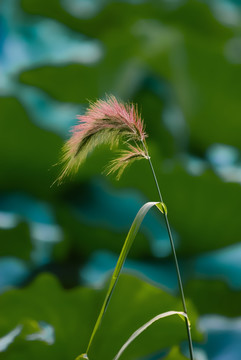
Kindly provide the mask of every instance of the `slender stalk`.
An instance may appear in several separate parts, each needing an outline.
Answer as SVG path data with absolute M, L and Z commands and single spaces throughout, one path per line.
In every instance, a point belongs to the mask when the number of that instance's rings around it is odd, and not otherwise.
M 175 265 L 176 269 L 179 288 L 184 311 L 187 315 L 187 311 L 185 299 L 182 282 L 179 267 L 176 253 L 173 239 L 169 223 L 168 217 L 166 212 L 164 212 L 164 217 L 167 230 L 174 258 Z M 151 168 L 152 173 L 154 178 L 161 202 L 163 202 L 163 198 L 160 189 L 156 175 L 153 165 L 146 146 L 144 142 L 142 140 L 142 144 Z M 190 356 L 190 360 L 194 360 L 192 341 L 190 327 L 188 322 L 188 318 L 185 318 L 186 327 L 187 331 Z

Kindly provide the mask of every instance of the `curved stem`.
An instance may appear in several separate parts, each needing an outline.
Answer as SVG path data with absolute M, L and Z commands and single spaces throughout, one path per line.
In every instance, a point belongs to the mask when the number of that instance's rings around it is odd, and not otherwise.
M 167 230 L 171 246 L 175 264 L 176 269 L 179 288 L 184 311 L 187 315 L 187 311 L 185 299 L 182 282 L 180 272 L 179 266 L 176 254 L 176 252 L 172 235 L 168 219 L 167 213 L 165 211 L 164 213 L 164 217 Z M 162 196 L 158 182 L 153 165 L 146 146 L 144 142 L 142 140 L 142 144 L 151 168 L 152 172 L 156 185 L 159 195 L 161 202 L 163 202 L 163 200 Z M 192 341 L 190 327 L 187 318 L 185 318 L 186 327 L 187 331 L 189 348 L 190 356 L 190 360 L 194 360 Z

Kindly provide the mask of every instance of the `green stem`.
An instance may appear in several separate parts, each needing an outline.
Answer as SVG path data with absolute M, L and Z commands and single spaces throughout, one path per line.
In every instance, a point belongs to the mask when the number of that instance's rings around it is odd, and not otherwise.
M 164 213 L 164 217 L 167 230 L 174 258 L 177 275 L 178 283 L 184 312 L 187 314 L 187 311 L 185 299 L 182 282 L 179 267 L 176 253 L 173 239 L 168 219 L 167 213 L 165 211 Z M 159 185 L 157 179 L 153 165 L 146 146 L 143 140 L 142 143 L 144 149 L 147 156 L 156 185 L 159 195 L 161 202 L 163 202 L 163 200 Z M 190 356 L 190 360 L 194 360 L 193 349 L 191 334 L 189 323 L 187 318 L 185 318 L 188 340 Z

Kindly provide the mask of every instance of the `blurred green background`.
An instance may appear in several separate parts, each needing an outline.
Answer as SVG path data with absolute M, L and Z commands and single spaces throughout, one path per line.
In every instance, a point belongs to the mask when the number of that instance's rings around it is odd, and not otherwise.
M 129 167 L 120 180 L 102 175 L 105 163 L 114 156 L 106 145 L 93 152 L 77 175 L 60 186 L 51 186 L 61 170 L 58 163 L 63 142 L 68 139 L 77 114 L 84 114 L 89 102 L 113 94 L 123 100 L 137 103 L 146 125 L 149 149 L 158 177 L 174 235 L 191 320 L 196 360 L 240 360 L 241 346 L 241 248 L 240 239 L 241 229 L 240 212 L 241 190 L 241 2 L 237 0 L 44 0 L 0 0 L 0 11 L 0 257 L 0 351 L 2 360 L 73 359 L 85 349 L 105 293 L 106 286 L 129 228 L 139 208 L 147 201 L 158 201 L 158 194 L 147 162 L 138 162 Z M 124 272 L 90 354 L 90 360 L 112 359 L 129 335 L 152 317 L 164 311 L 182 309 L 170 247 L 163 220 L 158 211 L 152 210 L 145 220 L 126 263 Z M 183 359 L 188 357 L 185 327 L 180 319 L 171 318 L 154 325 L 123 354 L 123 360 L 138 360 Z

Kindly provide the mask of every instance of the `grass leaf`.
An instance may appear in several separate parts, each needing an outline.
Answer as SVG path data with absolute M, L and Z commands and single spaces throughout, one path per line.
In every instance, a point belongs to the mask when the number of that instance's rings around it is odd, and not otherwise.
M 95 335 L 100 325 L 105 312 L 106 312 L 109 302 L 117 282 L 126 258 L 135 238 L 138 231 L 144 218 L 147 213 L 153 206 L 157 206 L 160 202 L 146 202 L 141 208 L 138 212 L 134 220 L 128 233 L 123 246 L 111 279 L 109 287 L 101 309 L 90 338 L 88 346 L 86 352 L 87 354 Z
M 143 332 L 150 326 L 155 322 L 163 318 L 168 317 L 173 315 L 177 315 L 184 319 L 187 318 L 188 322 L 189 321 L 186 313 L 178 311 L 169 311 L 158 315 L 153 318 L 146 323 L 133 333 L 121 348 L 120 350 L 113 360 L 118 360 L 128 346 Z

